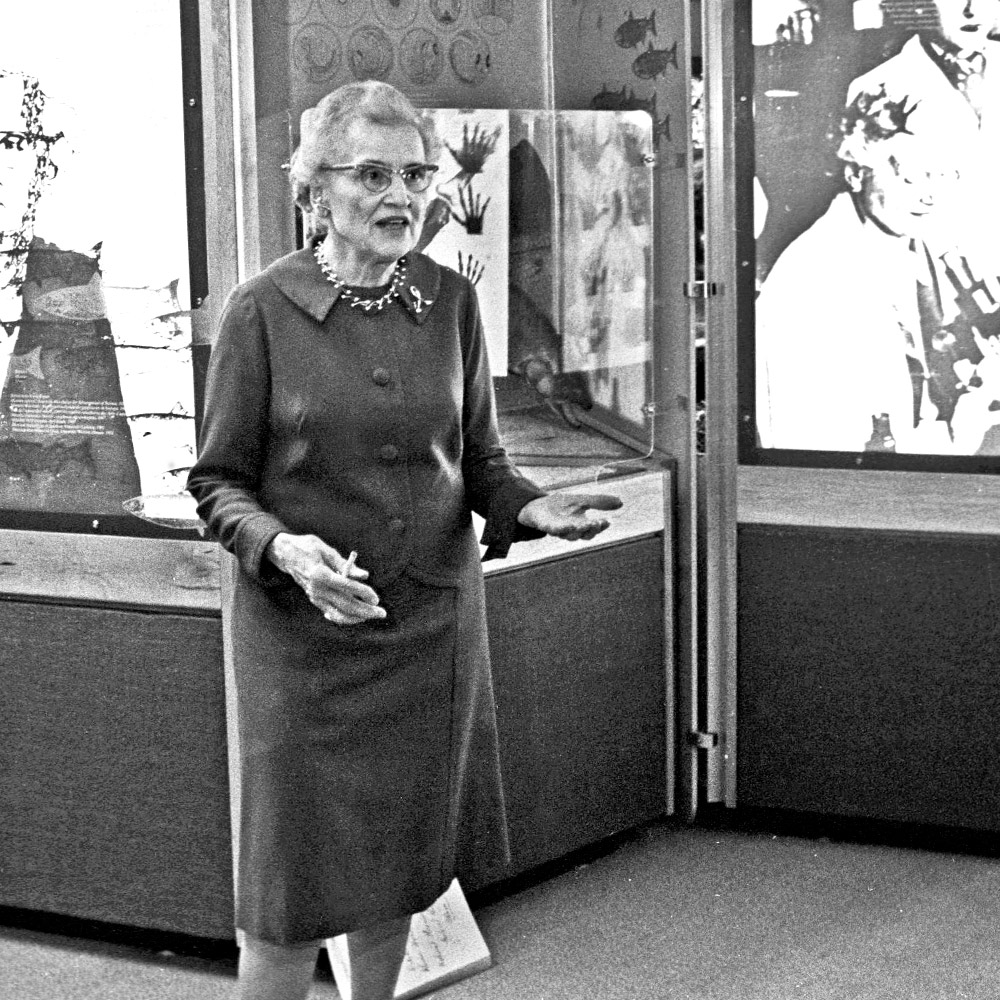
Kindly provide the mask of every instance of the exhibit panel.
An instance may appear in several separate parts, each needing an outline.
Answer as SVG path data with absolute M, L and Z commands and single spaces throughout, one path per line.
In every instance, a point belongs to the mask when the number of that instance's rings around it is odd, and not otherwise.
M 204 202 L 200 179 L 193 176 L 200 146 L 184 139 L 199 108 L 184 100 L 188 85 L 185 66 L 198 60 L 198 37 L 176 0 L 158 0 L 138 6 L 118 2 L 87 10 L 66 0 L 45 0 L 37 5 L 8 10 L 0 48 L 0 151 L 3 190 L 0 244 L 0 522 L 6 527 L 134 533 L 144 529 L 125 514 L 121 504 L 134 496 L 178 493 L 196 450 L 191 306 L 200 304 L 204 265 L 203 222 L 190 208 Z
M 766 464 L 996 471 L 1000 403 L 996 361 L 1000 314 L 1000 266 L 993 237 L 999 208 L 993 174 L 1000 106 L 991 67 L 1000 52 L 1000 25 L 991 4 L 966 7 L 959 2 L 817 2 L 748 4 L 748 43 L 736 55 L 752 74 L 753 118 L 737 134 L 743 176 L 736 178 L 742 197 L 743 259 L 754 261 L 743 273 L 744 308 L 741 318 L 741 461 Z

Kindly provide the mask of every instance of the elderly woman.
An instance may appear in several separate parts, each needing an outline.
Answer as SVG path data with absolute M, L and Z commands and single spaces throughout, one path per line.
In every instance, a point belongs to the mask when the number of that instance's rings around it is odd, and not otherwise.
M 391 86 L 370 81 L 341 87 L 303 115 L 301 142 L 290 167 L 296 202 L 307 215 L 315 246 L 289 254 L 232 292 L 210 362 L 200 454 L 187 483 L 211 532 L 238 560 L 231 616 L 242 760 L 242 808 L 236 924 L 244 933 L 239 975 L 242 1000 L 306 998 L 321 940 L 347 932 L 355 1000 L 391 998 L 403 956 L 410 915 L 428 907 L 453 879 L 469 869 L 502 871 L 508 851 L 485 623 L 483 580 L 470 510 L 484 516 L 487 557 L 504 555 L 512 542 L 545 534 L 589 539 L 608 525 L 586 511 L 619 507 L 617 497 L 546 495 L 515 470 L 500 444 L 478 303 L 470 281 L 414 251 L 430 195 L 436 144 L 432 124 Z

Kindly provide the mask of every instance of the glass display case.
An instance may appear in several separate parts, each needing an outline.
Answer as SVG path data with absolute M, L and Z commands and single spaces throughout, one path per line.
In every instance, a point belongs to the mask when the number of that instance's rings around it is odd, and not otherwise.
M 643 470 L 676 449 L 665 446 L 667 418 L 659 401 L 666 354 L 656 343 L 669 337 L 687 340 L 687 310 L 681 294 L 691 253 L 687 140 L 689 74 L 685 71 L 684 16 L 613 17 L 606 5 L 558 0 L 526 9 L 492 0 L 464 3 L 382 0 L 344 3 L 331 0 L 258 0 L 252 6 L 254 132 L 258 267 L 301 244 L 303 237 L 293 210 L 284 169 L 298 140 L 300 114 L 341 83 L 367 78 L 385 79 L 434 112 L 445 142 L 428 226 L 420 243 L 430 256 L 474 278 L 483 308 L 504 441 L 516 462 L 544 485 L 560 485 Z

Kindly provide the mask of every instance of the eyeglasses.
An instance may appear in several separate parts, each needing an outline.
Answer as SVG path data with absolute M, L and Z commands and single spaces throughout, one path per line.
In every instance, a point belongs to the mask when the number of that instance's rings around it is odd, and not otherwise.
M 400 176 L 406 189 L 412 193 L 421 193 L 429 187 L 439 166 L 432 164 L 418 164 L 396 169 L 373 163 L 364 162 L 355 164 L 322 165 L 320 169 L 331 171 L 353 171 L 356 177 L 369 192 L 382 193 L 390 187 L 394 175 Z

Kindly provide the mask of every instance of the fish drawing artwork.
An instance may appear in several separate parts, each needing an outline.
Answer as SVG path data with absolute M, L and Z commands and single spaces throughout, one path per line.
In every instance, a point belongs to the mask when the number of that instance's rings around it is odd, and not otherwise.
M 635 48 L 645 42 L 650 34 L 656 36 L 656 17 L 655 10 L 651 12 L 648 18 L 636 18 L 631 10 L 627 12 L 627 20 L 620 24 L 615 31 L 614 38 L 616 45 L 622 48 Z
M 620 91 L 610 91 L 605 84 L 600 92 L 591 99 L 590 106 L 592 110 L 621 110 L 626 102 L 626 88 L 624 85 Z
M 593 97 L 590 102 L 590 109 L 597 111 L 631 111 L 640 110 L 647 111 L 654 119 L 656 115 L 656 95 L 655 90 L 649 99 L 639 98 L 631 87 L 623 86 L 620 91 L 609 91 L 605 83 L 600 92 Z
M 667 48 L 659 49 L 655 48 L 650 40 L 646 51 L 642 53 L 634 60 L 632 67 L 634 74 L 643 79 L 656 79 L 659 75 L 664 75 L 669 67 L 678 68 L 677 49 L 677 42 Z

